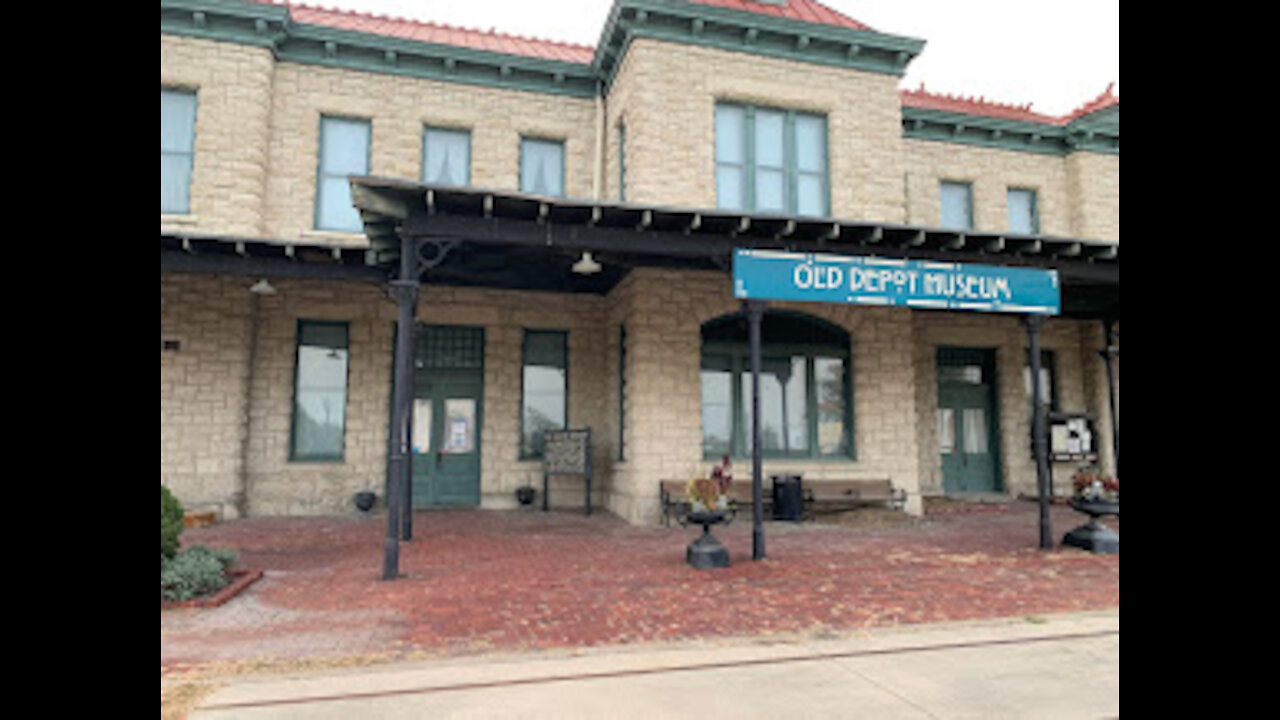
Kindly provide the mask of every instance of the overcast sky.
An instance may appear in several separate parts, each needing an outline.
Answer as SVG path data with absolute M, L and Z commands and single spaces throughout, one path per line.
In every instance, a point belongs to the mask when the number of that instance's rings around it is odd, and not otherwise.
M 902 86 L 916 89 L 922 82 L 932 91 L 977 96 L 1013 104 L 1032 103 L 1034 111 L 1062 116 L 1100 94 L 1110 82 L 1119 83 L 1119 0 L 1074 0 L 1069 3 L 1033 0 L 822 0 L 825 4 L 882 32 L 927 40 L 926 49 L 911 64 Z M 303 0 L 304 4 L 343 8 L 569 42 L 596 45 L 612 0 Z

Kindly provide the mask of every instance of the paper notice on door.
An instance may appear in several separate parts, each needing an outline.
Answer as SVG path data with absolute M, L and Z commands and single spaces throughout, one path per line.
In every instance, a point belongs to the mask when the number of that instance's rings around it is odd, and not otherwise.
M 413 411 L 412 444 L 412 452 L 416 454 L 426 454 L 431 452 L 432 410 L 433 404 L 431 399 L 415 399 Z
M 446 414 L 447 420 L 444 452 L 452 454 L 462 454 L 474 452 L 475 439 L 474 435 L 475 419 L 475 401 L 467 399 L 451 399 L 446 401 Z
M 445 450 L 450 453 L 454 453 L 467 452 L 469 445 L 469 431 L 468 424 L 465 419 L 459 418 L 452 418 L 450 421 L 450 428 L 448 442 Z

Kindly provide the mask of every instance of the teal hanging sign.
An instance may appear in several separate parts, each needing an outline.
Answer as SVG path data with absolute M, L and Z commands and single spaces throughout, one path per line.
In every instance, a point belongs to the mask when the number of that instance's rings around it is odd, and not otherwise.
M 1056 316 L 1062 311 L 1058 271 L 1029 268 L 817 254 L 806 254 L 764 250 L 735 250 L 733 271 L 734 297 L 741 299 L 780 300 L 996 313 L 1034 314 Z

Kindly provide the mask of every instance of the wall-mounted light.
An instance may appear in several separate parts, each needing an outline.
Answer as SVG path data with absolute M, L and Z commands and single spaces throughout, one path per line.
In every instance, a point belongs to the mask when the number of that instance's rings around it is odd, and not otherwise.
M 583 251 L 581 258 L 572 266 L 572 271 L 577 274 L 584 275 L 592 275 L 601 272 L 602 266 L 592 257 L 592 253 Z
M 267 279 L 263 278 L 254 283 L 249 289 L 250 292 L 259 295 L 273 295 L 277 293 L 277 290 Z

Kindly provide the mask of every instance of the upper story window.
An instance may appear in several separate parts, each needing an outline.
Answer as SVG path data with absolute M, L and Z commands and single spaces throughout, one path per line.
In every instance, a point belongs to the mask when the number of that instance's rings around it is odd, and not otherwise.
M 194 92 L 161 89 L 161 214 L 186 214 L 190 212 L 190 189 L 193 164 L 197 96 Z
M 463 186 L 470 185 L 470 169 L 471 139 L 470 131 L 462 130 L 427 128 L 424 132 L 422 167 L 422 179 L 425 183 Z
M 626 169 L 626 149 L 627 127 L 624 121 L 618 127 L 619 146 L 618 159 L 618 202 L 627 202 Z
M 564 196 L 565 175 L 564 142 L 530 138 L 523 138 L 521 146 L 521 167 L 520 188 L 522 192 L 550 196 Z
M 717 207 L 726 209 L 820 216 L 829 214 L 826 118 L 820 115 L 734 104 L 721 103 L 716 105 L 716 173 Z
M 359 232 L 362 227 L 360 216 L 352 201 L 349 180 L 350 175 L 368 175 L 371 131 L 370 121 L 330 117 L 322 117 L 321 122 L 315 218 L 315 229 L 344 232 Z
M 1037 202 L 1037 194 L 1035 190 L 1025 189 L 1009 188 L 1007 192 L 1007 207 L 1009 231 L 1013 233 L 1032 235 L 1039 233 L 1039 226 Z
M 958 230 L 974 230 L 972 191 L 972 185 L 967 183 L 944 181 L 940 185 L 941 207 L 940 225 L 944 228 Z

